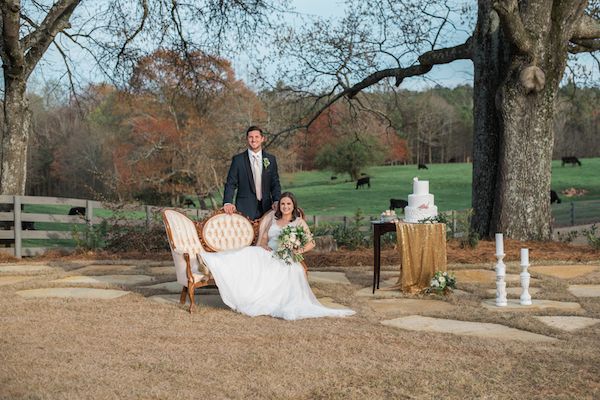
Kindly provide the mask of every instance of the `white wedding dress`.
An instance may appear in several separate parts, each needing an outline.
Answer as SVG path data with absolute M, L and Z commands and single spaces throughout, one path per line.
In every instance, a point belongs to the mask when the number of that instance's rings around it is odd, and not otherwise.
M 257 246 L 250 246 L 238 250 L 214 253 L 203 253 L 202 257 L 211 272 L 218 287 L 222 300 L 232 309 L 250 316 L 268 315 L 289 320 L 332 316 L 337 317 L 353 315 L 355 311 L 348 309 L 331 309 L 320 304 L 314 295 L 308 283 L 303 267 L 298 263 L 287 264 L 278 258 L 274 258 L 274 253 Z M 278 248 L 278 236 L 282 229 L 274 221 L 268 231 L 268 246 L 272 249 Z

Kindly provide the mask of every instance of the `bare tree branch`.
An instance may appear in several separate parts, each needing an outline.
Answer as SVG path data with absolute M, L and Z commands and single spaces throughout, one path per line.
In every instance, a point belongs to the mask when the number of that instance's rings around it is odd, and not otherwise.
M 29 48 L 25 55 L 25 77 L 27 78 L 43 55 L 58 33 L 70 27 L 69 19 L 77 6 L 78 6 L 81 0 L 63 0 L 54 4 L 44 20 L 27 41 Z
M 142 10 L 143 8 L 143 14 L 139 24 L 135 31 L 130 35 L 124 35 L 126 36 L 121 48 L 117 56 L 117 68 L 120 61 L 125 53 L 127 47 L 143 29 L 149 13 L 148 4 L 147 0 L 141 0 Z
M 572 39 L 596 39 L 600 38 L 600 21 L 588 15 L 584 14 L 579 20 L 579 24 L 575 29 L 573 33 Z
M 526 30 L 523 22 L 519 13 L 517 0 L 501 0 L 494 3 L 493 6 L 500 18 L 502 24 L 509 39 L 522 54 L 531 54 L 532 50 L 532 42 L 530 37 Z
M 573 54 L 587 52 L 592 52 L 600 50 L 600 39 L 580 39 L 576 40 L 572 39 L 569 48 L 569 52 Z

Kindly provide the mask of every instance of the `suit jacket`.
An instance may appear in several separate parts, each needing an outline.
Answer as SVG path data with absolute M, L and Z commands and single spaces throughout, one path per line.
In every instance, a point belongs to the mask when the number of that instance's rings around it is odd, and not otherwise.
M 279 201 L 281 194 L 281 190 L 277 166 L 276 157 L 262 150 L 262 155 L 263 159 L 262 180 L 261 184 L 262 188 L 262 200 L 261 202 L 262 210 L 258 210 L 258 203 L 249 155 L 247 150 L 239 154 L 235 155 L 232 159 L 225 186 L 223 203 L 233 203 L 234 193 L 237 188 L 237 193 L 235 197 L 235 205 L 238 211 L 252 219 L 260 218 L 262 214 L 270 209 L 275 201 Z M 264 161 L 265 158 L 269 160 L 269 165 L 265 168 Z

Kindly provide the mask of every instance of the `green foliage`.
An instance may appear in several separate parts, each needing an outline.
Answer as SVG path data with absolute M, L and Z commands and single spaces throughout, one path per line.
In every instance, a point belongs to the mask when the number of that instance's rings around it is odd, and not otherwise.
M 362 170 L 367 166 L 380 162 L 383 158 L 383 152 L 380 146 L 374 138 L 365 136 L 359 140 L 353 137 L 344 139 L 334 144 L 330 144 L 323 147 L 317 155 L 315 162 L 319 169 L 329 169 L 336 173 L 348 173 L 354 181 L 358 179 Z
M 78 230 L 76 226 L 72 227 L 72 235 L 76 249 L 85 251 L 98 250 L 104 247 L 105 241 L 107 235 L 108 227 L 107 221 L 103 220 L 100 224 L 92 225 L 86 225 L 83 230 Z
M 588 229 L 583 229 L 582 234 L 586 239 L 589 245 L 593 248 L 597 250 L 600 250 L 600 238 L 598 235 L 598 228 L 595 223 L 590 227 L 589 231 Z
M 320 225 L 312 230 L 315 236 L 328 235 L 332 235 L 339 246 L 351 249 L 368 246 L 370 242 L 369 236 L 364 233 L 361 228 L 366 226 L 365 217 L 361 209 L 357 209 L 350 223 L 346 227 L 342 224 L 332 224 Z

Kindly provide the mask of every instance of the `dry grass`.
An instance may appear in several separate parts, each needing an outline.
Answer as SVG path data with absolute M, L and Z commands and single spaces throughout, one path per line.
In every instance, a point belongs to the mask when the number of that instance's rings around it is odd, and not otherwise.
M 2 316 L 0 351 L 0 396 L 4 398 L 111 398 L 120 399 L 207 398 L 302 398 L 306 399 L 355 398 L 592 398 L 600 395 L 599 328 L 590 328 L 578 335 L 556 335 L 562 339 L 558 344 L 531 345 L 438 334 L 415 333 L 382 326 L 363 315 L 347 319 L 320 319 L 289 322 L 267 317 L 249 318 L 230 311 L 205 307 L 193 315 L 173 306 L 156 304 L 136 294 L 109 301 L 73 300 L 27 300 L 16 298 L 11 290 L 3 289 L 0 293 Z M 467 318 L 481 312 L 480 308 L 463 307 L 461 313 Z
M 22 288 L 55 286 L 40 276 L 33 282 L 0 287 L 0 399 L 170 399 L 175 398 L 238 399 L 401 399 L 405 398 L 560 399 L 591 399 L 600 397 L 600 324 L 572 333 L 552 329 L 528 314 L 498 313 L 485 310 L 479 304 L 486 295 L 483 287 L 469 287 L 470 294 L 445 298 L 455 308 L 449 311 L 424 314 L 435 317 L 498 323 L 554 337 L 560 340 L 552 345 L 478 339 L 471 337 L 406 331 L 383 326 L 379 322 L 391 316 L 375 314 L 364 299 L 354 296 L 355 290 L 371 284 L 372 272 L 369 258 L 359 267 L 361 252 L 342 252 L 326 268 L 345 271 L 352 285 L 314 284 L 316 295 L 327 295 L 357 310 L 358 315 L 347 319 L 315 319 L 290 322 L 268 317 L 251 318 L 223 309 L 203 307 L 190 316 L 182 307 L 155 303 L 142 296 L 157 293 L 143 290 L 115 300 L 22 299 L 13 292 Z M 584 282 L 581 277 L 568 281 L 539 276 L 540 297 L 568 301 L 577 301 L 566 289 L 568 283 Z M 73 274 L 71 270 L 91 262 L 70 257 L 53 259 L 52 263 L 64 268 L 45 277 L 52 278 Z M 600 298 L 578 299 L 584 310 L 580 315 L 600 319 Z M 147 273 L 154 263 L 137 261 L 135 273 Z M 461 268 L 477 268 L 490 263 L 479 258 L 476 265 L 456 265 Z M 600 273 L 587 276 L 586 283 L 600 283 Z M 572 260 L 576 255 L 568 254 L 555 260 Z M 104 262 L 108 264 L 130 263 L 114 259 Z M 344 266 L 343 260 L 354 260 L 353 267 Z M 163 276 L 158 281 L 167 281 L 173 277 Z M 508 266 L 516 270 L 515 262 Z

